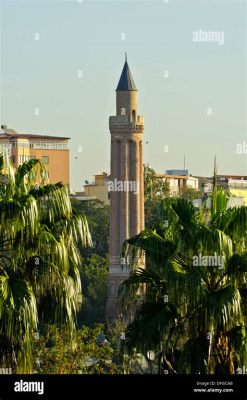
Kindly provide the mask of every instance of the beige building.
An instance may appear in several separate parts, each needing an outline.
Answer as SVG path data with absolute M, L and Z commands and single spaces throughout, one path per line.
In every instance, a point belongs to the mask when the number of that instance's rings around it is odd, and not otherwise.
M 227 191 L 232 196 L 229 200 L 231 206 L 238 206 L 242 204 L 247 206 L 247 176 L 241 175 L 217 175 L 216 179 L 217 187 L 221 187 Z M 212 184 L 213 178 L 205 178 L 199 177 L 200 181 L 204 180 L 202 191 L 205 194 L 212 192 Z M 208 188 L 209 186 L 209 190 L 204 190 Z
M 107 205 L 111 204 L 110 203 L 108 188 L 108 176 L 106 172 L 101 173 L 103 174 L 99 174 L 95 175 L 95 179 L 93 183 L 91 183 L 84 185 L 84 195 L 88 197 L 89 198 L 94 198 L 99 200 L 103 202 Z
M 196 190 L 199 190 L 199 186 L 198 182 L 199 182 L 198 178 L 190 176 L 191 175 L 185 175 L 165 174 L 156 174 L 157 177 L 162 179 L 163 181 L 168 182 L 169 186 L 170 194 L 171 197 L 176 196 L 178 196 L 180 191 L 184 188 L 192 188 Z
M 4 148 L 7 152 L 14 167 L 17 168 L 25 162 L 33 158 L 41 160 L 45 166 L 47 173 L 47 177 L 50 183 L 54 183 L 61 182 L 66 185 L 69 185 L 69 150 L 68 146 L 69 138 L 63 137 L 29 134 L 21 134 L 12 129 L 6 128 L 8 127 L 2 124 L 0 134 L 0 150 Z
M 137 90 L 126 59 L 116 91 L 116 116 L 111 116 L 109 120 L 109 125 L 111 136 L 111 172 L 109 181 L 110 195 L 110 257 L 107 310 L 107 315 L 109 319 L 115 319 L 118 315 L 117 298 L 119 285 L 129 277 L 129 268 L 121 258 L 121 254 L 122 246 L 125 240 L 139 233 L 144 229 L 144 189 L 143 166 L 143 142 L 144 118 L 138 114 L 138 107 Z M 144 266 L 144 260 L 139 260 L 139 267 Z
M 231 195 L 233 196 L 232 201 L 232 202 L 236 201 L 236 198 L 238 198 L 242 199 L 243 203 L 243 205 L 247 206 L 247 177 L 237 177 L 241 179 L 235 179 L 229 178 L 228 181 L 228 188 Z

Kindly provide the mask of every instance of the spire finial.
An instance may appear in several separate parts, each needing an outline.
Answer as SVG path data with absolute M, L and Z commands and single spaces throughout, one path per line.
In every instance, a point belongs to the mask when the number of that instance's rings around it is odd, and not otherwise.
M 127 54 L 125 51 L 125 61 L 123 69 L 119 80 L 118 85 L 116 90 L 119 91 L 137 91 L 132 75 L 128 64 L 127 61 Z

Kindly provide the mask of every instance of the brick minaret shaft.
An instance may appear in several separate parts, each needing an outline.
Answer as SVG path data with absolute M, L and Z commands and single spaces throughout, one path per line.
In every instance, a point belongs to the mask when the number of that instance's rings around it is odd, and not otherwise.
M 110 256 L 107 309 L 107 315 L 108 319 L 114 319 L 118 317 L 117 296 L 120 283 L 127 279 L 129 275 L 128 266 L 121 264 L 121 253 L 123 242 L 127 239 L 139 233 L 144 229 L 144 189 L 143 166 L 143 142 L 144 118 L 137 113 L 137 90 L 127 62 L 127 56 L 123 69 L 116 91 L 116 116 L 111 116 L 109 120 L 109 125 L 111 136 L 111 182 L 122 182 L 124 187 L 129 189 L 120 191 L 110 190 Z M 131 186 L 136 188 L 136 192 L 131 190 Z

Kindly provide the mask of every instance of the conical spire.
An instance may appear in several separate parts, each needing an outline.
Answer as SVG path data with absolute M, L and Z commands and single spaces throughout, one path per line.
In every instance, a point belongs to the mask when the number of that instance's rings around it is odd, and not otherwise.
M 137 91 L 137 89 L 129 67 L 127 61 L 127 55 L 125 52 L 125 63 L 120 77 L 116 91 Z

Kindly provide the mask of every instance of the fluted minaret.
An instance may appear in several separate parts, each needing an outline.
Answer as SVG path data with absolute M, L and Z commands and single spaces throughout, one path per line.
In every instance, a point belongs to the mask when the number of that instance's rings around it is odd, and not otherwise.
M 129 273 L 128 266 L 122 264 L 120 258 L 123 242 L 127 239 L 137 234 L 144 229 L 144 190 L 143 167 L 143 142 L 144 118 L 138 114 L 137 109 L 138 104 L 137 97 L 137 90 L 126 58 L 123 70 L 116 91 L 116 116 L 109 117 L 109 125 L 111 136 L 111 176 L 109 184 L 110 198 L 110 257 L 109 274 L 108 291 L 107 314 L 109 320 L 118 317 L 117 297 L 119 285 L 123 281 L 128 277 Z

